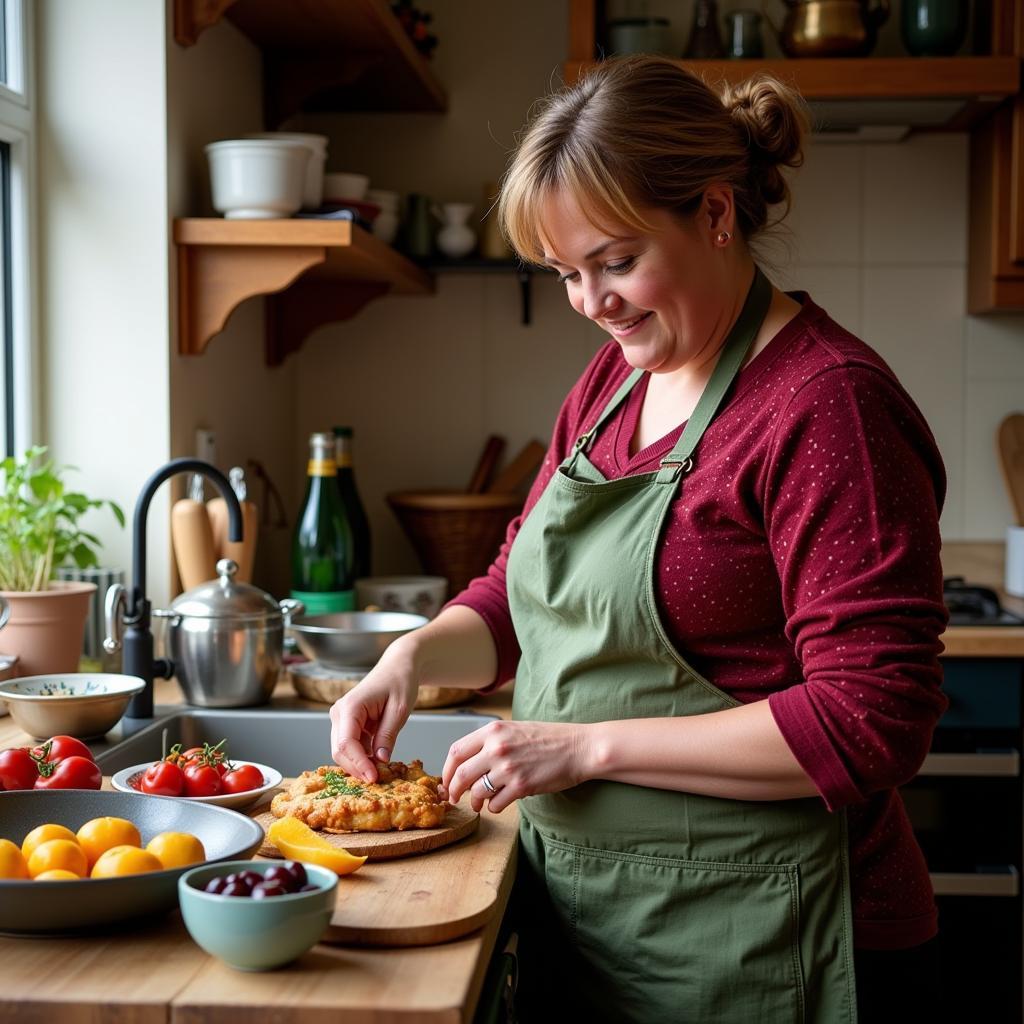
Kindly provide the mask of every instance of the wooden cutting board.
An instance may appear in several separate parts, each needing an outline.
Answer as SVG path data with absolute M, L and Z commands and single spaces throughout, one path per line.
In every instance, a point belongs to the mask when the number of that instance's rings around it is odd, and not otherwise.
M 1000 424 L 997 434 L 997 445 L 1000 457 L 1000 463 L 1004 478 L 1014 509 L 1017 525 L 1024 525 L 1024 414 L 1014 413 L 1007 416 Z
M 430 855 L 370 860 L 354 874 L 340 877 L 334 914 L 322 942 L 372 946 L 423 946 L 450 941 L 485 926 L 500 900 L 506 896 L 514 876 L 516 818 L 511 814 L 481 816 L 457 805 L 448 815 L 458 821 L 471 820 L 471 831 L 460 841 L 449 840 L 449 845 L 432 849 Z M 377 836 L 357 833 L 327 837 L 355 853 L 358 840 L 404 835 L 400 833 L 385 833 Z M 266 807 L 250 812 L 262 825 Z
M 438 828 L 383 832 L 320 833 L 327 842 L 356 856 L 367 856 L 370 861 L 387 860 L 428 852 L 461 840 L 475 831 L 479 823 L 479 814 L 466 807 L 456 805 L 449 810 L 444 825 Z M 276 819 L 270 810 L 268 803 L 263 803 L 248 812 L 261 826 L 266 833 Z M 258 852 L 259 856 L 274 858 L 283 857 L 279 850 L 266 837 Z

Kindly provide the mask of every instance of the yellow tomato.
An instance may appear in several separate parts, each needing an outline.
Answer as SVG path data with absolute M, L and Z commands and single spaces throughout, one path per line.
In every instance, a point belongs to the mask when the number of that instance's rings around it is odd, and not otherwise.
M 206 858 L 205 850 L 200 840 L 192 834 L 175 832 L 163 832 L 153 837 L 146 846 L 145 850 L 155 855 L 165 870 L 203 862 Z
M 162 865 L 155 855 L 137 847 L 128 845 L 120 845 L 107 850 L 100 856 L 91 870 L 90 878 L 109 878 L 162 870 Z
M 45 871 L 35 877 L 35 881 L 50 881 L 79 880 L 79 876 L 65 869 L 57 868 Z
M 5 839 L 0 839 L 0 878 L 7 879 L 25 879 L 29 877 L 27 865 L 20 848 L 12 841 Z
M 56 869 L 63 869 L 73 873 L 78 877 L 84 877 L 88 870 L 86 854 L 76 841 L 65 839 L 51 839 L 36 846 L 28 860 L 28 873 L 34 879 L 44 872 Z
M 56 839 L 70 840 L 77 843 L 77 838 L 74 832 L 62 825 L 49 823 L 38 826 L 27 834 L 22 843 L 21 850 L 25 860 L 29 860 L 34 850 L 43 843 Z
M 115 817 L 100 817 L 87 822 L 78 830 L 77 839 L 86 854 L 90 869 L 103 853 L 115 846 L 125 845 L 141 847 L 141 837 L 137 827 L 130 821 Z

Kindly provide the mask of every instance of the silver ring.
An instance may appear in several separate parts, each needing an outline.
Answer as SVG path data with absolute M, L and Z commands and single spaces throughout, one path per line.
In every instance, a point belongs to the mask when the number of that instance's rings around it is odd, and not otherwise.
M 489 774 L 485 772 L 482 776 L 480 780 L 487 791 L 492 794 L 496 793 L 496 789 L 490 779 Z

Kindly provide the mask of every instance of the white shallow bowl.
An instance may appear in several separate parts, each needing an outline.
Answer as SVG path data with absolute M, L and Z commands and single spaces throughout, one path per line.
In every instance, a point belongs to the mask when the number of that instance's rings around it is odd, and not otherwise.
M 306 146 L 310 152 L 304 180 L 302 207 L 307 210 L 319 208 L 322 202 L 323 194 L 324 170 L 327 154 L 328 137 L 324 135 L 295 132 L 265 132 L 246 134 L 245 139 L 281 140 L 297 142 Z
M 236 809 L 247 807 L 252 805 L 282 782 L 282 774 L 274 768 L 261 764 L 242 760 L 230 759 L 232 764 L 241 765 L 251 764 L 262 772 L 264 777 L 264 785 L 258 788 L 235 794 L 222 794 L 205 797 L 173 797 L 164 799 L 184 799 L 206 804 Z M 140 780 L 144 772 L 155 762 L 151 761 L 142 764 L 129 767 L 115 773 L 111 778 L 111 786 L 119 792 L 134 793 L 150 796 L 131 784 L 137 776 Z
M 323 182 L 323 191 L 325 199 L 334 201 L 347 200 L 355 200 L 360 201 L 366 198 L 370 179 L 367 175 L 344 172 L 332 172 L 324 175 Z
M 0 682 L 0 700 L 5 701 L 15 723 L 28 734 L 38 739 L 44 739 L 60 734 L 83 738 L 97 737 L 106 733 L 121 719 L 132 696 L 142 691 L 146 685 L 141 678 L 127 675 L 98 673 L 67 673 L 30 676 Z
M 229 219 L 266 219 L 290 217 L 302 207 L 307 166 L 311 156 L 310 148 L 303 143 L 280 139 L 241 139 L 219 141 L 205 146 L 210 168 L 212 200 L 215 209 Z

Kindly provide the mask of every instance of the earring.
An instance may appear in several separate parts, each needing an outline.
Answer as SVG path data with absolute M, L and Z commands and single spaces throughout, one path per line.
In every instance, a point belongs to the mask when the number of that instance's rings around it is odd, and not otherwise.
M 716 243 L 720 246 L 725 246 L 731 240 L 731 234 L 727 231 L 722 230 L 716 237 Z

